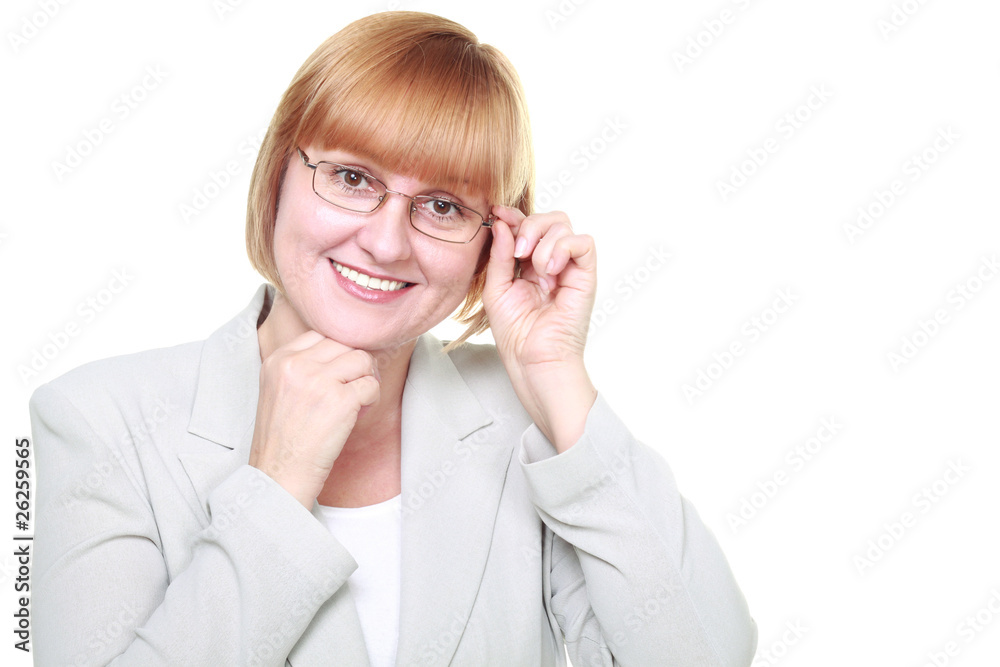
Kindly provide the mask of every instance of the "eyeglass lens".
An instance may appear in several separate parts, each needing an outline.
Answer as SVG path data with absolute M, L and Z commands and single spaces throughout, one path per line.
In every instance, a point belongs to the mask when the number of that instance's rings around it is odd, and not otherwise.
M 381 182 L 364 172 L 342 165 L 322 161 L 317 166 L 314 176 L 314 189 L 323 199 L 346 209 L 361 212 L 374 211 L 387 194 L 387 189 Z M 411 197 L 410 219 L 413 226 L 424 234 L 446 241 L 466 242 L 475 236 L 483 222 L 482 217 L 473 210 L 444 198 L 422 195 Z

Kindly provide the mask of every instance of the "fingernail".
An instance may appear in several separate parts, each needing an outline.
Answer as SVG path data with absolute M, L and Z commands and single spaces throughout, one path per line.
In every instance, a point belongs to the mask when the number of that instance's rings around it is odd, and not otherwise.
M 514 258 L 520 258 L 526 250 L 527 242 L 526 238 L 522 237 L 517 240 L 514 252 Z
M 550 258 L 550 259 L 546 266 L 545 273 L 550 274 L 552 273 L 555 264 L 554 259 L 555 258 Z

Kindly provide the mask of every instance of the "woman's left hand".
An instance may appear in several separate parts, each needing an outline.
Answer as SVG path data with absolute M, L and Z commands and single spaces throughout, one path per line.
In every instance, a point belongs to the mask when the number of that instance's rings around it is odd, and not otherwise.
M 519 399 L 537 425 L 560 453 L 574 444 L 583 433 L 586 418 L 597 394 L 584 366 L 584 349 L 596 288 L 596 259 L 593 239 L 589 235 L 575 234 L 565 213 L 553 212 L 527 216 L 516 208 L 494 206 L 492 212 L 498 218 L 492 227 L 494 236 L 487 272 L 483 301 L 499 353 Z M 514 277 L 519 262 L 520 274 Z

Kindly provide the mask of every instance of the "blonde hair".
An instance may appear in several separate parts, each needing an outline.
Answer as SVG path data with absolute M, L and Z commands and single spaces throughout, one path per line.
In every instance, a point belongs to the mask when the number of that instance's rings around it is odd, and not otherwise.
M 341 149 L 375 160 L 382 168 L 446 187 L 484 193 L 489 203 L 513 206 L 531 215 L 534 186 L 534 161 L 527 108 L 520 80 L 508 59 L 494 47 L 480 43 L 471 31 L 448 19 L 422 12 L 396 11 L 375 14 L 355 21 L 322 43 L 299 69 L 281 99 L 264 138 L 251 178 L 246 227 L 247 250 L 252 266 L 277 289 L 283 291 L 273 256 L 274 228 L 280 188 L 289 160 L 294 158 L 296 146 L 316 145 L 323 149 Z M 471 287 L 455 319 L 467 327 L 452 347 L 490 327 L 481 302 L 491 237 L 478 261 Z

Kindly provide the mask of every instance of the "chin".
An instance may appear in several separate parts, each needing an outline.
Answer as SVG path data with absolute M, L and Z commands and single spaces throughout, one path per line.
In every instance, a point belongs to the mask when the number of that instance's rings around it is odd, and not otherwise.
M 358 349 L 371 352 L 380 351 L 392 351 L 414 340 L 416 336 L 409 338 L 401 337 L 390 332 L 370 332 L 354 330 L 345 331 L 339 330 L 335 327 L 328 327 L 315 329 L 325 336 L 353 349 Z

